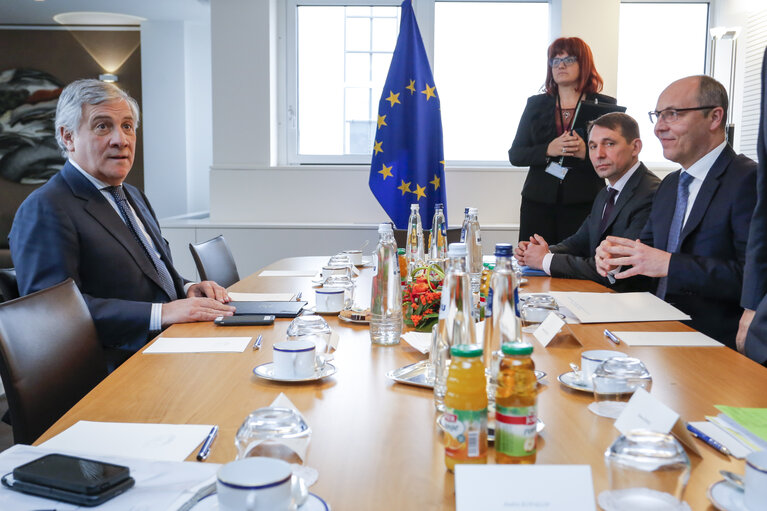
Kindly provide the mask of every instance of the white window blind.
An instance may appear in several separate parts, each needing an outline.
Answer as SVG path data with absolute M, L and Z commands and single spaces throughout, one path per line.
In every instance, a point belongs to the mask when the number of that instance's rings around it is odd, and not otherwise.
M 757 143 L 761 104 L 761 70 L 764 51 L 767 44 L 767 9 L 749 15 L 745 35 L 745 41 L 744 88 L 742 108 L 742 124 L 740 138 L 740 149 L 742 153 L 755 160 L 757 159 Z

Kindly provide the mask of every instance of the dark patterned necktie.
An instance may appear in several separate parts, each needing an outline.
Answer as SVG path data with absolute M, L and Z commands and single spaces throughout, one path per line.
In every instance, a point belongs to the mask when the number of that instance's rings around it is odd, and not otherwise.
M 692 175 L 682 171 L 679 178 L 676 203 L 673 217 L 670 225 L 666 252 L 673 253 L 677 251 L 689 197 L 689 185 L 694 179 Z M 659 298 L 664 299 L 666 294 L 668 277 L 667 276 L 660 279 L 656 294 Z
M 600 220 L 599 234 L 603 233 L 607 227 L 608 221 L 613 210 L 615 205 L 616 196 L 618 195 L 618 190 L 614 188 L 608 188 L 608 195 L 606 203 L 604 209 L 601 221 Z
M 171 300 L 177 300 L 177 295 L 172 278 L 165 263 L 158 257 L 155 250 L 149 241 L 142 232 L 141 228 L 138 223 L 129 206 L 127 200 L 123 187 L 121 185 L 107 187 L 106 189 L 113 197 L 124 220 L 131 231 L 135 239 L 152 262 L 164 290 L 168 295 Z

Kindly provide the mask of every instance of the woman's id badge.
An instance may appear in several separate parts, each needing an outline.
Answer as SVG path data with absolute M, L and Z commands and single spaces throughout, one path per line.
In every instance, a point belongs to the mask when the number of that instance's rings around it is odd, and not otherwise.
M 546 168 L 545 172 L 550 174 L 556 177 L 561 180 L 564 179 L 569 169 L 563 166 L 559 163 L 555 161 L 551 161 Z

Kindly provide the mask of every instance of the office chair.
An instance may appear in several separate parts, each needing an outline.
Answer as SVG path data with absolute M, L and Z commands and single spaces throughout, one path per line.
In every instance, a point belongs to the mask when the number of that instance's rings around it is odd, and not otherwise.
M 394 237 L 398 248 L 406 248 L 407 236 L 407 229 L 394 229 Z M 460 242 L 461 228 L 447 228 L 446 235 L 448 244 L 458 242 Z M 428 252 L 428 249 L 430 230 L 424 230 L 424 240 L 425 252 Z
M 201 280 L 211 280 L 226 288 L 239 281 L 240 279 L 233 256 L 223 236 L 219 236 L 204 242 L 196 244 L 189 244 L 189 248 L 195 262 L 198 271 L 200 275 Z
M 15 268 L 0 268 L 0 303 L 14 299 L 19 297 L 19 293 L 17 284 Z
M 15 443 L 32 443 L 67 411 L 108 375 L 106 366 L 93 321 L 84 300 L 72 279 L 68 280 L 44 290 L 0 304 L 0 373 L 7 396 Z

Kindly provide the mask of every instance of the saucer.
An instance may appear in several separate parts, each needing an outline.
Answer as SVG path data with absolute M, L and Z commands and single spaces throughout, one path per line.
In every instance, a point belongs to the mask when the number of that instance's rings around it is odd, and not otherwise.
M 316 314 L 321 315 L 336 315 L 336 316 L 344 309 L 333 310 L 335 311 L 320 311 L 316 309 L 316 306 L 308 308 L 304 309 Z
M 272 381 L 283 382 L 301 382 L 316 381 L 335 374 L 337 370 L 336 367 L 329 363 L 325 363 L 322 368 L 315 370 L 315 374 L 307 378 L 295 379 L 285 379 L 274 376 L 274 364 L 270 362 L 257 366 L 253 369 L 253 373 L 260 378 Z
M 581 380 L 580 372 L 576 373 L 571 371 L 562 374 L 557 377 L 558 381 L 568 388 L 579 391 L 588 392 L 593 392 L 593 383 L 590 381 L 586 382 Z
M 373 261 L 373 257 L 371 256 L 364 256 L 363 255 L 361 264 L 355 266 L 362 267 L 367 267 L 372 266 Z
M 338 316 L 339 320 L 340 320 L 347 323 L 360 324 L 369 324 L 369 320 L 360 320 L 356 319 L 348 318 L 339 313 Z
M 306 500 L 296 511 L 331 511 L 330 507 L 322 498 L 310 492 Z M 192 509 L 194 511 L 215 511 L 219 509 L 218 502 L 215 493 L 199 501 Z
M 721 511 L 748 511 L 744 501 L 744 492 L 725 480 L 720 480 L 709 487 L 707 491 L 707 496 L 715 508 Z
M 670 494 L 645 488 L 628 488 L 619 490 L 608 490 L 601 492 L 598 496 L 597 501 L 600 507 L 605 511 L 622 511 L 628 509 L 651 509 L 654 511 L 691 511 L 689 506 L 685 501 L 679 502 Z

